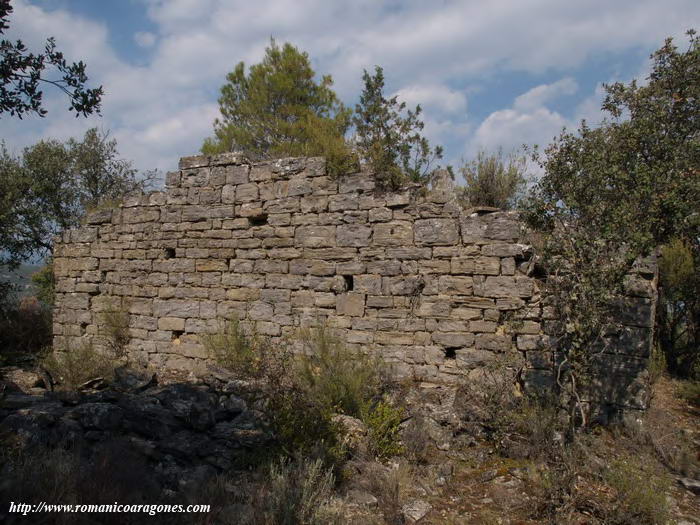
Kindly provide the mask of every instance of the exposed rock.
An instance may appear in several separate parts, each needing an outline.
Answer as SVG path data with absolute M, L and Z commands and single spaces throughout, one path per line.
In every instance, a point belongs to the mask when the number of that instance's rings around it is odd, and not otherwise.
M 406 520 L 410 523 L 416 523 L 426 516 L 432 509 L 432 505 L 424 500 L 415 500 L 402 506 L 402 512 Z

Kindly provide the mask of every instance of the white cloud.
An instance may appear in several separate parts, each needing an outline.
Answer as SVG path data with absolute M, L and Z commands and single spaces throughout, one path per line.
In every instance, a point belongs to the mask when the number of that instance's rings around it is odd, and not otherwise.
M 395 93 L 400 101 L 406 102 L 407 106 L 411 109 L 420 104 L 424 110 L 430 110 L 438 113 L 455 114 L 465 113 L 467 109 L 467 99 L 464 93 L 451 89 L 447 86 L 438 84 L 433 84 L 429 85 L 411 85 L 403 88 Z
M 136 32 L 134 35 L 134 40 L 140 47 L 145 48 L 150 48 L 155 44 L 156 40 L 156 35 L 150 32 Z
M 507 150 L 516 149 L 525 144 L 532 145 L 536 144 L 545 145 L 550 142 L 563 128 L 571 124 L 563 115 L 546 107 L 546 103 L 561 96 L 572 95 L 579 88 L 572 78 L 563 78 L 553 83 L 539 85 L 516 97 L 511 108 L 504 109 L 493 112 L 480 124 L 473 136 L 469 149 L 472 154 L 480 148 L 493 150 L 501 147 Z
M 525 93 L 517 97 L 514 102 L 514 108 L 523 111 L 531 110 L 540 107 L 554 98 L 564 95 L 571 95 L 575 93 L 578 88 L 576 81 L 569 77 L 558 80 L 551 84 L 543 84 L 531 89 Z

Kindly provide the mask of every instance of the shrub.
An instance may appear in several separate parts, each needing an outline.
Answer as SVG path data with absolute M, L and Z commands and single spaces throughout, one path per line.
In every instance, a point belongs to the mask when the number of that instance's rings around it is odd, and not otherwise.
M 128 311 L 125 307 L 107 310 L 103 314 L 103 323 L 102 327 L 104 344 L 109 353 L 116 359 L 123 357 L 125 354 L 127 346 L 130 340 L 129 330 L 130 318 Z
M 398 455 L 405 451 L 400 439 L 399 432 L 404 413 L 403 409 L 394 406 L 390 403 L 382 399 L 375 403 L 366 406 L 361 413 L 361 419 L 368 426 L 369 443 L 371 452 L 378 458 L 386 458 Z
M 214 334 L 208 334 L 202 337 L 202 343 L 219 365 L 244 379 L 261 379 L 273 384 L 280 382 L 288 383 L 285 376 L 289 376 L 291 361 L 291 354 L 285 346 L 274 349 L 268 340 L 257 335 L 246 335 L 237 319 L 233 319 L 225 323 L 220 323 L 219 330 Z
M 464 163 L 460 170 L 466 182 L 466 186 L 462 190 L 460 199 L 465 207 L 476 206 L 488 206 L 503 209 L 510 209 L 514 207 L 519 196 L 523 191 L 525 184 L 526 161 L 524 157 L 520 157 L 513 153 L 505 158 L 501 150 L 491 154 L 481 150 L 474 161 Z
M 422 414 L 418 414 L 412 417 L 402 434 L 402 442 L 406 455 L 411 462 L 419 464 L 425 464 L 428 462 L 431 445 L 431 441 L 425 418 Z
M 243 379 L 256 381 L 256 388 L 248 394 L 250 398 L 264 402 L 266 416 L 276 439 L 277 448 L 269 450 L 271 456 L 281 454 L 287 456 L 302 454 L 322 459 L 328 465 L 337 466 L 344 456 L 339 426 L 332 421 L 333 411 L 325 397 L 315 398 L 312 387 L 302 379 L 299 363 L 295 361 L 288 344 L 273 346 L 268 339 L 255 335 L 245 335 L 238 320 L 222 324 L 218 333 L 202 337 L 203 343 L 220 365 Z
M 41 365 L 64 390 L 75 390 L 88 381 L 93 379 L 102 378 L 108 381 L 113 378 L 116 360 L 112 357 L 97 350 L 91 342 L 83 341 L 60 350 L 50 351 L 42 360 Z
M 55 279 L 53 265 L 53 259 L 47 259 L 47 263 L 31 276 L 32 281 L 37 290 L 37 299 L 45 305 L 53 308 L 55 297 Z
M 678 394 L 680 398 L 684 400 L 690 404 L 700 408 L 700 381 L 684 381 L 680 383 L 678 389 Z
M 52 333 L 51 310 L 32 297 L 25 297 L 18 302 L 8 301 L 0 311 L 0 345 L 3 353 L 36 354 L 51 343 Z
M 700 352 L 697 344 L 700 339 L 700 301 L 698 297 L 700 293 L 700 252 L 693 253 L 692 245 L 678 238 L 674 238 L 662 248 L 659 263 L 660 292 L 658 311 L 659 342 L 665 355 L 669 371 L 678 376 L 694 379 L 700 379 Z
M 405 521 L 402 509 L 408 492 L 414 484 L 413 473 L 410 466 L 402 461 L 388 468 L 376 464 L 367 470 L 365 483 L 367 483 L 369 490 L 378 499 L 378 507 L 382 512 L 385 522 L 390 525 L 403 525 Z
M 609 522 L 618 525 L 654 525 L 667 523 L 669 516 L 669 511 L 666 499 L 666 495 L 670 486 L 669 480 L 665 477 L 645 471 L 639 463 L 631 458 L 626 458 L 613 462 L 610 466 L 604 477 L 608 485 L 616 491 L 617 503 L 614 507 L 609 518 Z
M 71 449 L 36 447 L 29 449 L 16 449 L 8 455 L 0 473 L 0 498 L 6 502 L 12 501 L 37 504 L 41 502 L 73 504 L 112 504 L 116 501 L 134 504 L 143 503 L 164 503 L 161 490 L 153 480 L 144 457 L 136 453 L 127 442 L 115 439 L 96 445 L 94 450 L 79 448 Z M 47 522 L 61 524 L 95 524 L 95 514 L 54 513 Z M 143 523 L 143 515 L 135 514 L 101 513 L 98 522 L 107 524 L 130 523 Z M 8 505 L 0 510 L 0 519 L 4 523 L 26 523 L 27 519 L 20 514 L 2 514 L 8 510 Z
M 351 351 L 324 326 L 311 330 L 303 330 L 300 334 L 304 352 L 299 361 L 299 370 L 301 384 L 307 395 L 328 410 L 337 411 L 361 419 L 364 408 L 382 389 L 382 366 L 379 360 L 358 352 Z
M 339 517 L 331 515 L 327 506 L 334 483 L 333 471 L 325 468 L 320 460 L 297 459 L 292 461 L 281 461 L 273 463 L 269 468 L 269 478 L 258 499 L 256 522 L 274 525 L 324 525 L 335 522 L 340 523 Z
M 258 388 L 250 395 L 264 401 L 266 414 L 279 448 L 271 452 L 286 455 L 305 454 L 323 460 L 326 465 L 339 466 L 346 456 L 341 424 L 332 419 L 338 412 L 361 419 L 367 424 L 376 443 L 376 450 L 382 455 L 392 455 L 398 450 L 398 428 L 402 412 L 392 407 L 381 398 L 385 378 L 383 368 L 380 361 L 349 349 L 325 327 L 300 331 L 297 341 L 303 353 L 296 356 L 292 353 L 290 341 L 274 346 L 267 338 L 244 334 L 237 320 L 221 326 L 219 332 L 202 338 L 203 343 L 220 365 L 230 370 L 242 378 L 256 381 Z

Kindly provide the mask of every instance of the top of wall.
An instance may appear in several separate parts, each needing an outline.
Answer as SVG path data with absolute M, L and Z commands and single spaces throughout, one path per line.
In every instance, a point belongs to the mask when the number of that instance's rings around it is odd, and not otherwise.
M 457 202 L 453 184 L 443 182 L 433 191 L 427 192 L 415 183 L 400 191 L 380 191 L 370 173 L 360 172 L 333 178 L 327 175 L 325 159 L 321 157 L 287 158 L 255 162 L 238 153 L 226 153 L 212 156 L 202 155 L 181 158 L 178 171 L 166 173 L 165 191 L 126 197 L 118 208 L 98 211 L 87 215 L 85 222 L 88 227 L 107 223 L 118 224 L 160 223 L 212 219 L 247 218 L 251 225 L 258 225 L 257 218 L 275 214 L 297 213 L 320 214 L 343 214 L 342 223 L 374 223 L 401 220 L 416 221 L 413 234 L 388 232 L 391 239 L 377 240 L 373 244 L 384 246 L 451 246 L 457 244 L 488 244 L 494 242 L 517 242 L 522 238 L 524 229 L 515 212 L 506 212 L 491 208 L 477 208 L 465 211 Z M 161 206 L 171 206 L 174 211 L 185 205 L 189 211 L 177 217 L 164 218 Z M 56 242 L 76 242 L 67 230 Z M 333 217 L 325 215 L 318 224 L 333 223 Z M 437 218 L 450 218 L 448 222 L 429 221 Z M 85 231 L 75 230 L 75 236 L 85 236 Z M 151 208 L 147 213 L 143 207 Z

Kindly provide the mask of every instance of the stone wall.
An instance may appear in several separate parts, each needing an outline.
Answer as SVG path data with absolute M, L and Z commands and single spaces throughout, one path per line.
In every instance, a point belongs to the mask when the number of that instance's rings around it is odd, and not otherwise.
M 99 343 L 104 311 L 121 308 L 129 312 L 130 354 L 156 367 L 190 368 L 208 357 L 199 336 L 216 331 L 224 318 L 238 317 L 244 326 L 276 339 L 294 335 L 298 329 L 325 318 L 349 344 L 380 354 L 399 374 L 442 383 L 485 365 L 499 354 L 517 349 L 527 362 L 524 381 L 551 382 L 554 356 L 542 332 L 552 313 L 542 303 L 537 280 L 532 277 L 533 253 L 516 213 L 483 209 L 464 212 L 456 203 L 449 184 L 429 194 L 415 187 L 396 194 L 377 191 L 372 178 L 361 172 L 336 179 L 327 176 L 323 158 L 283 159 L 253 164 L 238 154 L 182 158 L 179 171 L 167 174 L 165 191 L 127 198 L 118 208 L 92 213 L 82 228 L 64 232 L 55 244 L 56 304 L 54 331 L 57 349 L 88 337 Z M 606 359 L 605 369 L 625 377 L 624 385 L 631 385 L 645 367 L 650 347 L 655 289 L 653 268 L 640 267 L 633 306 L 624 314 L 628 328 Z

